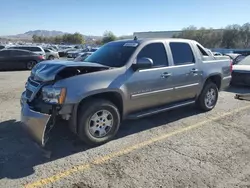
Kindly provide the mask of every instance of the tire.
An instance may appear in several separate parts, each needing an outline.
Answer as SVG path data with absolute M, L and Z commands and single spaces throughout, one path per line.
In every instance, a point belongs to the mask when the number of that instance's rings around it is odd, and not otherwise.
M 54 60 L 55 58 L 55 57 L 51 55 L 47 58 L 50 60 Z
M 204 111 L 209 111 L 213 109 L 216 106 L 218 98 L 218 89 L 216 84 L 210 81 L 206 83 L 201 93 L 196 102 L 196 104 L 198 107 L 200 109 Z M 209 91 L 210 95 L 208 93 Z M 214 93 L 214 95 L 211 94 Z
M 109 101 L 108 100 L 100 99 L 95 99 L 87 102 L 82 105 L 78 114 L 78 132 L 77 130 L 78 137 L 88 145 L 93 146 L 95 146 L 103 144 L 111 140 L 116 134 L 120 126 L 120 115 L 119 111 L 115 105 Z M 104 128 L 106 127 L 104 119 L 107 121 L 105 122 L 112 122 L 112 126 Z M 99 118 L 103 117 L 104 113 L 109 114 L 106 119 L 105 118 L 101 119 Z M 102 134 L 104 129 L 106 133 L 106 135 L 101 135 L 101 132 L 102 132 Z M 97 131 L 99 130 L 103 130 L 101 131 Z
M 34 61 L 30 61 L 26 63 L 26 69 L 28 70 L 32 70 L 32 69 L 36 64 L 38 62 Z

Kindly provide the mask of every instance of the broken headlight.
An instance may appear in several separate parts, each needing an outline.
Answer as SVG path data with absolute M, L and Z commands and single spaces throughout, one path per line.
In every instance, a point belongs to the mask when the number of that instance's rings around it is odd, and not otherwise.
M 44 102 L 52 104 L 63 104 L 66 96 L 66 88 L 57 88 L 45 86 L 45 87 L 42 88 L 42 98 Z

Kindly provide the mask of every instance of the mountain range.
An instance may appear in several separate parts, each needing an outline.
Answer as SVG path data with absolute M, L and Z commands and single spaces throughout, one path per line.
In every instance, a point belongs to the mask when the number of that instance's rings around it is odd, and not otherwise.
M 5 36 L 1 36 L 1 38 L 4 38 L 18 40 L 23 40 L 21 39 L 29 40 L 29 39 L 31 40 L 33 35 L 41 36 L 46 37 L 53 37 L 62 35 L 67 34 L 69 33 L 60 31 L 52 30 L 53 31 L 46 30 L 33 30 L 26 32 L 22 34 L 12 35 Z M 92 39 L 92 40 L 95 39 L 99 39 L 103 37 L 99 36 L 95 36 L 83 35 L 85 38 L 85 40 Z

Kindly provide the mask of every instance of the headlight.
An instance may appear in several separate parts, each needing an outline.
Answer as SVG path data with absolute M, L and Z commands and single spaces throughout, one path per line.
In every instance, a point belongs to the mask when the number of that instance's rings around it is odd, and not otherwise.
M 63 104 L 66 96 L 66 88 L 59 88 L 49 87 L 46 87 L 42 88 L 42 98 L 46 103 L 55 104 Z

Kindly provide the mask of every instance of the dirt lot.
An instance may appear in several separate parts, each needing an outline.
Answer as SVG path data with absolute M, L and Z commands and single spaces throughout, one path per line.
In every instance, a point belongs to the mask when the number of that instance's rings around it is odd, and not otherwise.
M 83 144 L 62 124 L 58 124 L 53 133 L 53 138 L 48 145 L 48 149 L 52 151 L 51 159 L 44 157 L 42 151 L 33 143 L 22 129 L 19 122 L 20 108 L 19 99 L 29 72 L 23 71 L 19 72 L 0 72 L 0 183 L 0 187 L 52 187 L 91 188 L 100 187 L 105 188 L 116 187 L 155 187 L 172 187 L 185 188 L 189 187 L 206 188 L 219 187 L 231 188 L 235 187 L 244 188 L 250 188 L 250 102 L 233 99 L 235 93 L 250 92 L 247 88 L 231 88 L 227 91 L 221 92 L 217 106 L 213 111 L 206 113 L 200 113 L 191 106 L 139 120 L 124 122 L 116 139 L 104 145 L 94 148 L 88 148 Z

